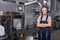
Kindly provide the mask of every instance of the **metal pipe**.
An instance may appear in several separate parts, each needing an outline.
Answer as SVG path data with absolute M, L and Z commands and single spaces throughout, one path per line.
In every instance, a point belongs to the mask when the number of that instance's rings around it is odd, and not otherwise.
M 29 5 L 37 2 L 37 0 L 34 1 L 23 4 L 25 5 Z
M 55 1 L 55 5 L 54 9 L 56 12 L 56 0 Z

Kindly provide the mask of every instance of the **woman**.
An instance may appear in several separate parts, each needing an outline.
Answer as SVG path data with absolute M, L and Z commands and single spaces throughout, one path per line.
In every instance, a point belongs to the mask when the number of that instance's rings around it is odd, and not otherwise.
M 44 8 L 43 6 L 41 11 L 43 11 L 41 13 L 43 14 L 39 16 L 37 20 L 37 27 L 41 29 L 38 30 L 38 40 L 50 40 L 50 28 L 52 23 L 51 16 L 48 16 L 47 11 L 47 7 L 44 6 Z

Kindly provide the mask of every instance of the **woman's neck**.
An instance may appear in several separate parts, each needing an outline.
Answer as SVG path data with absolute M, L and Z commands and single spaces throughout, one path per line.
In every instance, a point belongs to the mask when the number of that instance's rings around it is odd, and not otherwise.
M 43 14 L 43 16 L 48 16 L 45 14 Z

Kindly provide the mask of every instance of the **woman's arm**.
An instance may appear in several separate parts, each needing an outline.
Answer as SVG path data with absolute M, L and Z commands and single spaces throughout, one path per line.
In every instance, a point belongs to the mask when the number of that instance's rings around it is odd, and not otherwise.
M 37 20 L 37 27 L 45 27 L 45 25 L 41 24 L 40 21 L 40 15 Z
M 42 24 L 45 25 L 47 28 L 47 26 L 51 27 L 52 25 L 52 20 L 50 15 L 48 18 L 48 24 Z
M 37 27 L 48 27 L 46 26 L 51 27 L 52 23 L 51 17 L 49 15 L 48 22 L 47 24 L 41 24 L 40 21 L 40 17 L 38 17 L 37 22 Z
M 48 24 L 42 24 L 46 27 L 51 27 L 52 23 L 53 22 L 48 22 Z

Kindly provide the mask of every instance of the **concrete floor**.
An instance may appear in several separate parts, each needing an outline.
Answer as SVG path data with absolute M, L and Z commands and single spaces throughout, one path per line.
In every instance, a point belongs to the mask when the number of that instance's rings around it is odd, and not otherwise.
M 60 40 L 60 29 L 57 30 L 51 34 L 51 40 Z

